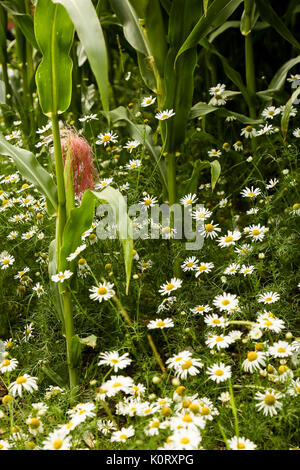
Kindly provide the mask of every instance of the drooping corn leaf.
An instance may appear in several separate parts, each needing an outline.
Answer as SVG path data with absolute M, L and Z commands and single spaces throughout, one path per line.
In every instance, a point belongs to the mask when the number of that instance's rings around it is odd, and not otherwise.
M 300 49 L 300 44 L 294 36 L 287 27 L 286 25 L 273 9 L 269 1 L 261 0 L 255 0 L 256 5 L 262 19 L 267 22 L 285 39 L 297 49 Z
M 193 165 L 193 171 L 191 177 L 183 183 L 182 188 L 183 186 L 182 196 L 191 193 L 196 193 L 197 191 L 200 172 L 205 168 L 209 168 L 210 166 L 211 172 L 211 181 L 212 191 L 213 191 L 218 180 L 221 172 L 221 168 L 220 164 L 218 160 L 211 161 L 205 161 L 197 160 Z
M 298 56 L 288 61 L 280 67 L 273 77 L 269 85 L 268 89 L 275 89 L 280 90 L 284 85 L 286 80 L 287 74 L 291 68 L 300 63 L 300 55 L 298 55 Z
M 92 70 L 95 76 L 99 90 L 104 111 L 106 116 L 108 117 L 109 105 L 109 90 L 108 67 L 106 44 L 100 22 L 95 9 L 91 0 L 52 0 L 56 4 L 61 4 L 67 11 L 75 27 L 78 36 L 88 58 Z
M 297 99 L 297 103 L 299 103 L 298 97 L 300 94 L 300 87 L 298 87 L 293 93 L 291 97 L 286 104 L 284 110 L 282 114 L 281 125 L 281 129 L 284 140 L 286 140 L 288 129 L 290 116 L 293 104 L 294 104 Z
M 73 39 L 74 32 L 74 28 L 68 14 L 62 5 L 56 4 L 48 0 L 38 0 L 36 7 L 34 20 L 35 36 L 39 47 L 43 55 L 42 60 L 36 72 L 36 81 L 40 104 L 43 112 L 48 116 L 52 114 L 60 114 L 67 110 L 71 102 L 72 84 L 72 61 L 69 55 Z
M 133 246 L 132 231 L 132 225 L 127 212 L 126 202 L 121 193 L 115 189 L 108 187 L 100 192 L 89 190 L 85 192 L 82 198 L 80 206 L 72 210 L 65 226 L 61 250 L 61 270 L 70 269 L 70 264 L 66 258 L 77 249 L 76 248 L 82 244 L 82 234 L 91 227 L 94 216 L 95 201 L 107 202 L 113 209 L 119 237 L 123 246 L 123 250 L 127 283 L 126 292 L 128 292 L 131 271 Z
M 47 210 L 50 215 L 54 215 L 57 210 L 58 201 L 57 198 L 57 191 L 55 183 L 53 179 L 49 174 L 39 163 L 35 156 L 29 151 L 12 145 L 8 143 L 4 136 L 0 134 L 0 154 L 11 157 L 15 163 L 22 176 L 36 187 L 47 199 Z
M 180 55 L 189 49 L 195 47 L 200 40 L 215 29 L 224 23 L 232 14 L 242 2 L 244 0 L 214 0 L 208 8 L 206 14 L 201 17 L 193 29 L 180 48 L 178 52 L 175 60 L 177 61 Z
M 201 117 L 214 112 L 223 117 L 227 117 L 230 116 L 234 117 L 241 122 L 245 124 L 254 125 L 264 122 L 260 119 L 253 119 L 245 115 L 231 111 L 230 111 L 223 107 L 212 106 L 202 102 L 196 104 L 191 108 L 190 119 Z

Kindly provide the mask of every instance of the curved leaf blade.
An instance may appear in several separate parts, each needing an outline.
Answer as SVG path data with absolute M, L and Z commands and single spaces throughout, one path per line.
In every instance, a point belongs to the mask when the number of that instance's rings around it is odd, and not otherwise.
M 56 186 L 53 179 L 49 174 L 38 162 L 35 156 L 31 152 L 12 145 L 8 143 L 4 136 L 0 134 L 0 154 L 8 156 L 12 158 L 23 177 L 31 183 L 47 198 L 47 210 L 50 215 L 54 215 L 57 211 L 58 202 Z
M 54 5 L 50 0 L 38 0 L 35 15 L 34 22 L 35 34 L 38 45 L 43 55 L 42 60 L 36 72 L 36 81 L 40 103 L 43 112 L 48 116 L 52 114 L 60 114 L 67 110 L 71 102 L 72 84 L 72 70 L 73 64 L 69 54 L 73 39 L 74 31 L 73 25 L 65 9 L 60 5 Z
M 284 110 L 282 114 L 281 125 L 281 129 L 284 140 L 286 140 L 288 129 L 290 116 L 293 104 L 300 94 L 300 87 L 298 87 L 293 93 L 291 97 L 286 104 Z
M 108 67 L 108 63 L 106 45 L 100 22 L 91 0 L 53 0 L 54 3 L 62 5 L 67 11 L 75 27 L 78 36 L 88 58 L 92 70 L 95 76 L 99 90 L 104 111 L 108 117 L 109 105 L 109 90 Z

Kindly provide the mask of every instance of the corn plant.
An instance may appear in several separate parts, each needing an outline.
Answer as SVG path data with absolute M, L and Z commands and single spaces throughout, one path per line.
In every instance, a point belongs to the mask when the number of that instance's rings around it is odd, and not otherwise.
M 81 244 L 81 234 L 91 226 L 94 214 L 96 200 L 110 204 L 113 208 L 120 237 L 123 244 L 128 291 L 130 277 L 133 247 L 130 221 L 127 215 L 125 202 L 121 194 L 112 188 L 107 188 L 100 192 L 88 190 L 82 195 L 80 206 L 75 207 L 75 193 L 74 189 L 75 173 L 74 161 L 70 147 L 63 163 L 62 144 L 58 116 L 67 110 L 70 105 L 72 90 L 72 61 L 69 55 L 74 35 L 74 25 L 85 49 L 98 83 L 103 104 L 104 111 L 108 113 L 108 87 L 105 43 L 103 37 L 101 27 L 91 2 L 87 0 L 78 5 L 71 1 L 58 1 L 38 0 L 34 20 L 34 30 L 36 41 L 42 57 L 36 73 L 36 82 L 40 105 L 44 114 L 51 119 L 54 147 L 55 169 L 55 180 L 41 166 L 34 155 L 27 150 L 15 147 L 8 143 L 3 136 L 0 136 L 0 154 L 12 157 L 21 174 L 34 185 L 47 198 L 47 209 L 50 216 L 56 217 L 56 236 L 50 246 L 49 255 L 49 278 L 68 269 L 75 269 L 75 265 L 66 261 L 70 254 Z M 72 288 L 70 282 L 66 281 L 52 287 L 55 295 L 58 318 L 62 321 L 67 348 L 67 360 L 71 392 L 73 398 L 78 384 L 78 368 L 80 360 L 80 339 L 74 332 L 72 297 Z M 87 27 L 83 17 L 87 10 L 93 23 Z M 99 64 L 99 50 L 101 59 Z

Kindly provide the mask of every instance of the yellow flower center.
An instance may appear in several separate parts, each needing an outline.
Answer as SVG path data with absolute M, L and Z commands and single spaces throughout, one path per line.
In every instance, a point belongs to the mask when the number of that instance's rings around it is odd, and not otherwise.
M 190 439 L 186 437 L 184 437 L 180 439 L 180 443 L 183 444 L 188 444 L 190 441 Z
M 21 376 L 20 376 L 16 379 L 16 383 L 19 385 L 27 382 L 27 379 L 25 377 Z
M 214 226 L 211 224 L 206 224 L 205 226 L 205 230 L 208 232 L 212 232 L 214 230 Z
M 207 269 L 207 267 L 208 266 L 203 265 L 199 266 L 198 270 L 201 271 L 203 271 Z
M 233 237 L 231 236 L 226 236 L 225 238 L 225 242 L 228 243 L 232 241 L 233 241 Z
M 119 438 L 122 439 L 127 439 L 127 434 L 121 434 Z
M 162 116 L 161 114 L 161 119 L 166 119 L 170 116 L 167 114 L 163 114 Z
M 197 413 L 200 411 L 200 408 L 198 404 L 197 403 L 193 403 L 189 405 L 189 407 L 190 411 L 191 411 L 196 414 Z
M 197 307 L 197 311 L 203 311 L 206 309 L 204 307 L 200 306 L 201 307 Z
M 166 289 L 167 291 L 172 290 L 175 286 L 171 283 L 169 283 L 166 287 Z
M 206 215 L 206 213 L 202 212 L 197 214 L 197 218 L 204 218 Z
M 116 364 L 120 361 L 117 359 L 111 359 L 111 362 L 114 364 Z
M 145 205 L 150 205 L 152 201 L 150 199 L 146 199 L 144 202 Z
M 264 323 L 265 326 L 272 326 L 273 324 L 274 323 L 269 320 L 266 320 Z
M 246 125 L 245 131 L 247 132 L 251 132 L 252 130 L 252 126 L 248 125 L 247 127 Z
M 286 352 L 286 348 L 282 347 L 279 347 L 277 350 L 277 352 L 281 353 L 285 353 Z
M 1 451 L 4 447 L 4 445 L 0 443 L 0 449 Z
M 220 369 L 218 369 L 215 371 L 215 375 L 220 376 L 224 375 L 224 372 Z
M 224 340 L 224 338 L 220 336 L 216 338 L 216 342 L 220 342 Z
M 158 328 L 159 327 L 161 327 L 165 326 L 165 322 L 161 320 L 160 319 L 157 323 Z
M 292 208 L 294 209 L 292 210 L 297 210 L 300 206 L 300 204 L 299 203 L 295 203 L 296 204 L 293 204 Z
M 264 400 L 265 404 L 269 406 L 273 406 L 275 404 L 276 400 L 275 396 L 271 394 L 269 394 L 265 396 Z
M 252 235 L 256 236 L 260 234 L 260 231 L 257 229 L 256 229 L 252 231 Z
M 40 426 L 40 422 L 39 419 L 35 418 L 32 418 L 30 423 L 29 426 L 32 429 L 36 429 Z
M 190 414 L 185 414 L 182 419 L 182 421 L 188 423 L 193 422 L 193 420 Z
M 300 386 L 297 386 L 295 389 L 296 393 L 300 393 Z
M 188 369 L 193 365 L 191 360 L 187 360 L 183 365 L 182 363 L 182 369 L 184 370 Z
M 159 428 L 160 424 L 160 422 L 158 421 L 153 421 L 151 424 L 151 428 Z
M 194 202 L 190 199 L 185 203 L 187 204 L 191 204 Z
M 248 351 L 247 357 L 248 361 L 252 362 L 256 360 L 258 356 L 258 354 L 254 351 L 250 351 L 249 353 Z
M 6 359 L 2 362 L 1 366 L 4 367 L 6 367 L 10 365 L 10 360 Z
M 110 135 L 105 135 L 102 137 L 102 141 L 105 142 L 106 142 L 110 141 L 111 137 Z
M 4 266 L 5 265 L 9 264 L 9 259 L 4 259 L 3 262 Z
M 215 319 L 211 322 L 215 324 L 220 324 L 220 320 L 219 319 Z
M 224 301 L 223 299 L 221 303 L 223 303 L 221 304 L 225 306 L 230 304 L 230 301 L 227 299 L 224 299 Z
M 203 406 L 201 410 L 201 415 L 209 415 L 210 413 L 210 409 L 208 407 L 204 406 Z
M 59 450 L 62 446 L 63 445 L 63 441 L 59 439 L 55 440 L 53 443 L 53 447 L 55 450 Z
M 190 261 L 191 262 L 188 262 L 186 266 L 190 268 L 191 267 L 193 266 L 194 262 Z
M 119 382 L 117 382 L 112 386 L 115 388 L 122 386 L 123 385 Z
M 182 360 L 182 357 L 177 357 L 175 360 L 175 362 L 178 362 Z
M 237 445 L 237 447 L 240 451 L 241 450 L 245 449 L 245 444 L 241 442 L 240 441 Z
M 280 375 L 283 374 L 289 370 L 289 367 L 285 365 L 281 365 L 280 367 L 279 365 L 278 371 Z
M 107 293 L 107 289 L 104 287 L 102 286 L 97 289 L 97 294 L 100 295 L 105 295 Z

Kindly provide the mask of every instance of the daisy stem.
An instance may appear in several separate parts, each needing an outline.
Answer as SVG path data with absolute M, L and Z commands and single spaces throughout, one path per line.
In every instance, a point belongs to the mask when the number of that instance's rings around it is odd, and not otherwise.
M 103 383 L 110 374 L 113 370 L 113 367 L 111 367 L 102 380 Z
M 229 446 L 228 441 L 222 426 L 221 425 L 219 421 L 218 424 L 218 425 L 224 441 L 226 446 L 227 450 L 231 450 Z
M 113 414 L 111 412 L 109 407 L 105 401 L 100 400 L 100 402 L 105 411 L 110 419 L 113 423 L 118 430 L 119 428 L 119 427 L 113 416 Z
M 164 376 L 166 375 L 166 370 L 162 360 L 159 353 L 158 352 L 154 342 L 150 334 L 147 334 L 147 338 L 151 348 L 158 363 Z
M 166 334 L 163 328 L 161 328 L 162 333 L 167 344 L 168 350 L 170 355 L 170 352 L 171 354 L 169 342 Z
M 233 414 L 235 423 L 235 430 L 237 438 L 238 440 L 239 438 L 239 427 L 238 423 L 237 410 L 234 398 L 233 389 L 232 384 L 230 379 L 229 378 L 228 383 L 230 396 L 230 400 Z

